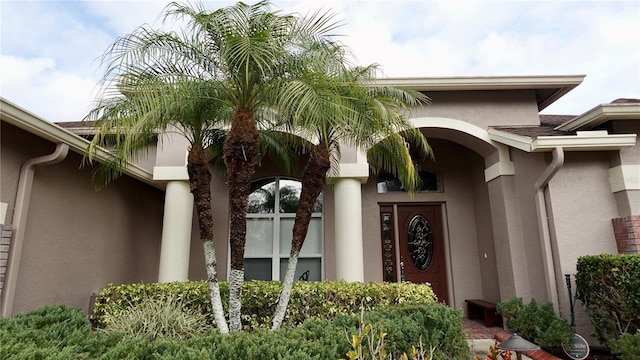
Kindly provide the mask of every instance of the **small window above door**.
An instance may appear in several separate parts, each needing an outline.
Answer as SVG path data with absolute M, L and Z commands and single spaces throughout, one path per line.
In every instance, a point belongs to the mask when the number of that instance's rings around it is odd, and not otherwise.
M 388 173 L 382 173 L 378 176 L 377 185 L 377 192 L 381 194 L 386 193 L 407 192 L 406 188 L 398 178 Z M 422 182 L 419 192 L 442 192 L 442 183 L 440 173 L 432 170 L 419 170 L 418 173 Z

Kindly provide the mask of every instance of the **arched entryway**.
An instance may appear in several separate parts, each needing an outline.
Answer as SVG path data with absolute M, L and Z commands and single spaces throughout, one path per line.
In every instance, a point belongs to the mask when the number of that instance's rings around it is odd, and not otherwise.
M 413 282 L 430 281 L 440 300 L 459 308 L 464 308 L 464 300 L 470 298 L 483 298 L 498 302 L 501 297 L 499 265 L 495 239 L 504 238 L 501 233 L 504 229 L 494 223 L 493 216 L 497 209 L 504 208 L 503 198 L 496 197 L 490 183 L 501 177 L 513 175 L 513 168 L 506 148 L 490 140 L 487 131 L 461 120 L 438 118 L 419 118 L 411 121 L 424 132 L 434 149 L 436 160 L 426 160 L 419 165 L 424 172 L 436 176 L 429 182 L 439 184 L 417 194 L 412 198 L 407 194 L 400 191 L 380 191 L 379 178 L 371 178 L 363 187 L 363 219 L 368 219 L 367 212 L 374 209 L 379 222 L 378 227 L 370 227 L 364 224 L 365 260 L 365 273 L 377 272 L 377 278 L 386 281 L 399 281 L 402 277 Z M 428 227 L 434 238 L 420 241 L 427 249 L 417 249 L 411 237 L 412 226 L 422 218 L 427 219 L 426 213 L 432 214 L 423 227 Z M 432 263 L 416 266 L 411 259 L 411 253 L 422 254 L 432 250 Z M 375 237 L 378 242 L 375 252 L 369 245 L 369 237 Z M 369 258 L 376 258 L 377 267 L 369 262 Z M 385 228 L 389 237 L 385 245 Z M 404 266 L 404 275 L 402 271 L 401 262 Z

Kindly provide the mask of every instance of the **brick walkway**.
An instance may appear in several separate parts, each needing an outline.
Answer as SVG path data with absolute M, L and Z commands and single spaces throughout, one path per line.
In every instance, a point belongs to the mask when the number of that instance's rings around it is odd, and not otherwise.
M 497 332 L 503 331 L 503 327 L 485 327 L 481 320 L 470 320 L 466 318 L 463 318 L 463 327 L 465 333 L 469 339 L 494 339 Z

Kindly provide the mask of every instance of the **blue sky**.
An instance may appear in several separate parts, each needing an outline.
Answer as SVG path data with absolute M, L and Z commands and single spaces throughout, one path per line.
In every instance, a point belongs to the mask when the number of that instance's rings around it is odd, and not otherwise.
M 404 0 L 370 1 L 285 1 L 273 0 L 273 4 L 282 11 L 304 13 L 319 9 L 332 10 L 345 24 L 338 32 L 344 35 L 343 42 L 350 46 L 360 64 L 378 63 L 387 77 L 408 77 L 583 74 L 587 76 L 581 85 L 543 112 L 552 114 L 580 114 L 601 103 L 607 103 L 619 97 L 640 97 L 640 1 L 410 1 Z M 86 115 L 96 95 L 96 87 L 102 75 L 99 65 L 99 57 L 117 37 L 133 31 L 137 26 L 147 23 L 159 28 L 163 25 L 156 20 L 168 1 L 13 1 L 1 0 L 0 5 L 0 96 L 50 121 L 79 121 Z M 205 7 L 213 9 L 232 4 L 228 1 L 204 1 Z

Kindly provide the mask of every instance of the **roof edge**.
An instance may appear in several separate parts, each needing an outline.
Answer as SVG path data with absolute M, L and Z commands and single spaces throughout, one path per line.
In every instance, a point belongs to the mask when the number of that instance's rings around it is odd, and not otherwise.
M 50 122 L 7 100 L 7 99 L 0 97 L 0 116 L 2 120 L 35 135 L 52 142 L 57 143 L 64 143 L 68 144 L 71 150 L 79 154 L 84 155 L 89 145 L 87 140 L 75 134 L 70 132 L 55 124 Z M 129 163 L 127 168 L 123 170 L 123 173 L 157 188 L 162 188 L 159 183 L 154 182 L 152 174 L 136 165 Z M 109 152 L 101 147 L 96 154 L 95 159 L 100 162 L 107 161 Z
M 489 128 L 489 135 L 492 140 L 526 152 L 547 152 L 551 151 L 556 147 L 561 147 L 566 151 L 597 151 L 618 150 L 629 147 L 635 146 L 637 134 L 607 134 L 604 132 L 597 131 L 592 134 L 588 131 L 576 135 L 558 136 L 540 136 L 536 138 L 510 133 L 499 129 Z
M 602 104 L 598 105 L 579 116 L 555 128 L 555 130 L 568 131 L 572 131 L 580 129 L 591 129 L 607 121 L 612 120 L 640 119 L 640 104 L 636 103 L 616 103 L 614 104 Z
M 522 75 L 520 76 L 480 76 L 458 77 L 411 77 L 380 78 L 375 82 L 380 85 L 396 86 L 418 91 L 462 91 L 495 90 L 536 90 L 538 110 L 540 111 L 547 107 L 576 87 L 584 81 L 585 75 Z
M 480 76 L 458 77 L 396 77 L 380 78 L 376 79 L 376 83 L 381 85 L 398 86 L 420 91 L 443 91 L 466 90 L 504 90 L 527 89 L 545 89 L 557 87 L 575 87 L 584 81 L 585 75 L 543 75 L 543 76 L 531 75 L 527 76 Z

